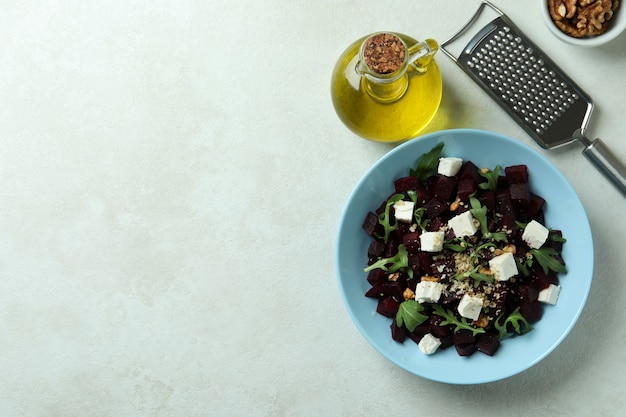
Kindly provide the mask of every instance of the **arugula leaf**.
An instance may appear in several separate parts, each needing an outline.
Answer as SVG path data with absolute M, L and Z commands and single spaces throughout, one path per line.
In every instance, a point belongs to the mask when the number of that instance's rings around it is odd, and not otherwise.
M 394 221 L 392 225 L 391 220 L 391 215 L 390 211 L 392 206 L 397 202 L 403 199 L 405 197 L 401 194 L 395 194 L 387 201 L 385 209 L 378 217 L 379 224 L 383 225 L 384 235 L 382 236 L 384 243 L 388 243 L 390 233 L 398 228 L 397 221 Z
M 506 233 L 502 232 L 490 232 L 488 228 L 487 213 L 487 206 L 482 206 L 480 202 L 476 197 L 472 195 L 469 199 L 471 207 L 470 211 L 473 216 L 479 221 L 480 225 L 481 233 L 485 239 L 491 239 L 495 241 L 502 241 L 506 242 L 507 238 Z
M 472 247 L 472 243 L 467 241 L 464 237 L 456 237 L 458 238 L 454 238 L 448 242 L 444 243 L 444 248 L 448 249 L 455 252 L 460 253 Z
M 385 258 L 381 258 L 377 261 L 365 268 L 364 267 L 364 272 L 368 272 L 374 269 L 378 268 L 383 270 L 383 271 L 392 273 L 398 271 L 402 269 L 405 270 L 409 277 L 413 279 L 413 270 L 407 266 L 409 265 L 408 258 L 408 252 L 406 248 L 402 243 L 398 247 L 398 252 L 393 257 Z M 391 264 L 390 267 L 386 265 Z
M 419 207 L 415 209 L 414 213 L 414 217 L 416 222 L 422 231 L 425 231 L 427 226 L 430 222 L 430 219 L 425 219 L 424 216 L 425 212 L 425 208 L 423 207 Z
M 396 323 L 399 327 L 403 325 L 411 332 L 419 325 L 428 319 L 428 316 L 422 313 L 424 307 L 416 301 L 409 299 L 411 300 L 406 300 L 400 304 L 398 312 L 396 314 Z
M 445 310 L 442 306 L 437 304 L 433 304 L 433 313 L 442 317 L 445 319 L 441 324 L 442 326 L 450 324 L 455 326 L 454 331 L 455 333 L 463 329 L 471 331 L 475 337 L 478 334 L 485 333 L 485 329 L 475 327 L 468 323 L 467 319 L 463 317 L 459 320 L 454 313 L 450 310 Z
M 519 306 L 504 320 L 504 324 L 500 322 L 504 317 L 504 315 L 500 315 L 495 321 L 494 326 L 499 332 L 498 338 L 501 340 L 507 337 L 513 336 L 515 334 L 508 331 L 508 325 L 510 324 L 517 335 L 522 335 L 527 333 L 532 330 L 532 327 L 519 311 Z
M 532 265 L 532 261 L 528 259 L 527 258 L 526 262 L 521 262 L 519 258 L 518 257 L 514 257 L 518 271 L 525 277 L 529 277 L 530 276 L 530 272 L 528 268 Z
M 472 269 L 468 271 L 462 272 L 454 276 L 454 279 L 460 280 L 464 280 L 471 277 L 474 281 L 474 287 L 477 287 L 481 281 L 482 282 L 493 283 L 495 278 L 491 275 L 480 273 L 478 271 L 482 265 L 478 265 Z
M 444 143 L 440 143 L 434 147 L 427 153 L 422 155 L 418 160 L 414 169 L 410 169 L 409 175 L 417 177 L 421 181 L 425 181 L 431 173 L 433 171 L 437 168 L 440 156 L 444 146 Z
M 529 251 L 533 256 L 537 260 L 541 266 L 545 274 L 547 274 L 549 270 L 559 273 L 560 272 L 566 272 L 565 266 L 558 260 L 552 256 L 558 255 L 558 252 L 552 248 L 548 247 L 543 247 L 538 249 L 532 249 Z
M 482 169 L 477 172 L 488 181 L 478 184 L 478 187 L 484 190 L 496 190 L 497 188 L 498 180 L 501 166 L 497 164 L 494 170 L 485 172 Z
M 474 280 L 474 287 L 476 288 L 479 284 L 480 282 L 493 283 L 495 278 L 491 275 L 481 273 L 473 271 L 468 275 Z

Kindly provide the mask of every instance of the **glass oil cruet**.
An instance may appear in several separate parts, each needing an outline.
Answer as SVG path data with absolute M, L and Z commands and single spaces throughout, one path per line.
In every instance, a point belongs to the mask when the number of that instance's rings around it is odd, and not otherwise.
M 331 93 L 333 104 L 338 116 L 347 127 L 359 136 L 370 140 L 382 142 L 398 142 L 413 138 L 419 134 L 433 118 L 439 107 L 442 91 L 442 84 L 440 71 L 433 57 L 439 48 L 437 42 L 431 39 L 421 42 L 402 34 L 390 32 L 378 32 L 360 39 L 348 47 L 339 58 L 332 74 Z

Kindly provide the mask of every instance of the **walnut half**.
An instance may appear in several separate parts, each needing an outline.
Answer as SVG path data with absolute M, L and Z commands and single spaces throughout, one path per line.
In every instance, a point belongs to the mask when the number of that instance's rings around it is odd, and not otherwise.
M 578 38 L 589 36 L 595 36 L 604 33 L 608 28 L 610 21 L 619 5 L 619 0 L 547 0 L 550 15 L 556 26 L 562 31 L 570 36 Z

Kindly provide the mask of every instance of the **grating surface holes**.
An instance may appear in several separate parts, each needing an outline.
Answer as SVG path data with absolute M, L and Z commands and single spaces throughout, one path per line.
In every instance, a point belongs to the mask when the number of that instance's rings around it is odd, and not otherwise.
M 533 128 L 538 135 L 542 134 L 580 97 L 568 87 L 568 84 L 549 68 L 541 58 L 537 56 L 532 48 L 525 44 L 521 37 L 512 32 L 510 28 L 505 26 L 494 31 L 484 39 L 467 60 L 467 67 L 484 82 L 483 83 L 529 126 Z

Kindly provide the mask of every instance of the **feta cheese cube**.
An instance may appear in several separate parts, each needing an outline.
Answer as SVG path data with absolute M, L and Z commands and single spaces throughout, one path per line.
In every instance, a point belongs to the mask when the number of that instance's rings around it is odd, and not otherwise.
M 399 221 L 407 223 L 411 223 L 413 219 L 413 216 L 415 203 L 411 201 L 400 200 L 393 204 L 395 218 Z
M 522 235 L 522 239 L 526 242 L 529 247 L 534 248 L 540 248 L 544 244 L 547 239 L 549 234 L 549 230 L 544 226 L 540 223 L 535 220 L 528 223 L 524 230 Z
M 501 281 L 506 281 L 519 273 L 517 267 L 513 254 L 508 252 L 506 252 L 493 258 L 489 261 L 489 265 L 492 272 L 496 280 Z
M 439 159 L 438 169 L 438 173 L 450 177 L 455 176 L 459 172 L 463 162 L 462 158 L 452 157 L 443 157 Z
M 435 353 L 441 344 L 441 340 L 437 338 L 430 333 L 426 333 L 428 334 L 424 335 L 418 344 L 420 351 L 424 353 L 429 355 Z
M 440 283 L 431 281 L 421 281 L 416 285 L 415 294 L 415 300 L 420 303 L 434 303 L 438 302 L 442 294 L 444 287 L 444 285 Z
M 461 300 L 458 305 L 457 309 L 460 315 L 466 318 L 473 320 L 478 320 L 483 304 L 483 298 L 476 296 L 472 296 L 466 293 Z
M 424 232 L 420 234 L 420 250 L 427 252 L 438 252 L 442 251 L 443 247 L 444 237 L 444 232 L 437 231 L 439 232 Z
M 466 211 L 462 213 L 453 217 L 448 221 L 448 225 L 453 231 L 456 237 L 471 236 L 475 234 L 477 230 L 473 217 L 470 211 Z
M 557 301 L 560 291 L 561 287 L 558 285 L 550 284 L 550 286 L 540 291 L 538 295 L 538 300 L 545 303 L 555 305 Z

